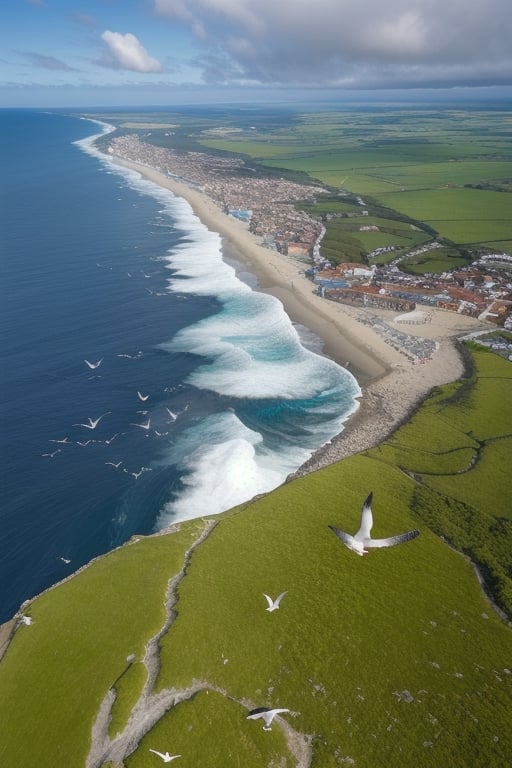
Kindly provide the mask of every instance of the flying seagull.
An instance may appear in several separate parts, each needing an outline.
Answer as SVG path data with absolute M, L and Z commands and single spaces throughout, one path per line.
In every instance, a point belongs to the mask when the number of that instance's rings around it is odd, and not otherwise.
M 91 362 L 87 360 L 84 360 L 84 361 L 89 368 L 94 370 L 94 369 L 98 368 L 101 364 L 103 359 L 101 359 L 96 362 Z
M 149 394 L 145 395 L 141 394 L 140 390 L 139 392 L 138 390 L 137 394 L 140 400 L 144 402 L 148 400 L 149 396 Z
M 388 547 L 403 543 L 412 539 L 419 535 L 419 531 L 415 529 L 402 534 L 382 539 L 372 539 L 370 533 L 373 526 L 373 519 L 371 505 L 374 492 L 370 492 L 362 507 L 361 526 L 357 533 L 353 536 L 331 525 L 328 526 L 341 540 L 347 547 L 361 556 L 367 553 L 367 548 L 377 548 Z
M 89 424 L 81 424 L 83 423 L 76 424 L 71 425 L 73 426 L 81 426 L 90 429 L 95 429 L 101 419 L 110 412 L 106 412 L 96 419 L 92 419 L 91 417 L 88 417 Z
M 142 429 L 149 430 L 150 428 L 150 419 L 148 418 L 147 422 L 146 422 L 142 424 L 135 423 L 131 423 L 131 425 L 136 426 Z
M 264 707 L 260 707 L 250 711 L 246 718 L 247 719 L 254 719 L 261 718 L 265 721 L 265 725 L 263 726 L 263 730 L 271 730 L 271 724 L 275 716 L 281 713 L 285 713 L 291 710 L 284 708 L 276 708 L 272 709 Z
M 157 755 L 162 759 L 164 763 L 168 763 L 177 758 L 181 756 L 182 755 L 172 755 L 167 751 L 166 753 L 162 753 L 153 749 L 149 749 L 150 752 L 152 752 Z
M 42 457 L 48 457 L 52 458 L 62 450 L 62 449 L 59 448 L 52 452 L 41 454 Z
M 174 421 L 177 419 L 177 414 L 176 414 L 171 410 L 167 407 L 166 408 L 166 409 L 171 419 Z
M 267 601 L 268 606 L 265 610 L 269 612 L 272 612 L 279 609 L 280 603 L 282 599 L 286 594 L 287 592 L 283 592 L 274 600 L 267 594 L 263 593 Z

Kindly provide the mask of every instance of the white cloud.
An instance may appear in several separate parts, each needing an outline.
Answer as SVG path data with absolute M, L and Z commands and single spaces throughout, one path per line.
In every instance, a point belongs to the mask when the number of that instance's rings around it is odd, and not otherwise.
M 163 68 L 157 59 L 151 57 L 139 41 L 136 36 L 130 33 L 123 34 L 106 30 L 101 36 L 106 45 L 107 51 L 101 63 L 106 66 L 144 73 L 155 73 L 162 72 Z
M 482 80 L 492 81 L 494 71 L 496 82 L 512 81 L 512 48 L 510 44 L 510 31 L 512 27 L 512 5 L 509 0 L 367 0 L 223 0 L 154 0 L 154 12 L 176 26 L 187 27 L 202 50 L 201 59 L 205 80 L 213 82 L 226 60 L 230 60 L 229 71 L 239 73 L 239 78 L 266 84 L 320 84 L 351 83 L 355 87 L 399 87 L 405 85 L 449 85 L 460 81 L 461 74 L 469 86 Z

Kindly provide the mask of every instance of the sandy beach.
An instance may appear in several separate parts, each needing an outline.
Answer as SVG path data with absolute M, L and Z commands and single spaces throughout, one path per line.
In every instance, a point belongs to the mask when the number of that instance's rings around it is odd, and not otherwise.
M 308 328 L 323 340 L 323 353 L 351 371 L 362 389 L 359 409 L 346 423 L 343 431 L 314 455 L 294 476 L 300 475 L 376 445 L 391 434 L 418 406 L 435 386 L 453 381 L 463 375 L 465 366 L 457 339 L 472 332 L 493 327 L 474 318 L 446 311 L 428 308 L 428 321 L 415 324 L 398 323 L 396 312 L 348 306 L 323 298 L 314 293 L 314 285 L 303 273 L 308 264 L 263 247 L 243 222 L 226 214 L 208 197 L 197 189 L 170 178 L 150 167 L 114 157 L 115 162 L 139 172 L 145 177 L 188 201 L 196 215 L 211 230 L 222 235 L 225 258 L 229 261 L 230 256 L 246 264 L 248 270 L 257 277 L 260 290 L 273 295 L 280 300 L 291 320 Z M 429 359 L 420 362 L 408 356 L 402 343 L 391 345 L 387 329 L 431 346 L 433 351 Z

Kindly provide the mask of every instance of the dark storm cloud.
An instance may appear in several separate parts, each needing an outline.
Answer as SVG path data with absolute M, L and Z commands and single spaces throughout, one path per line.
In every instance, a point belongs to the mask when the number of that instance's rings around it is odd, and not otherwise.
M 512 5 L 509 0 L 391 0 L 385 3 L 378 0 L 303 0 L 154 0 L 154 11 L 174 24 L 187 26 L 206 51 L 201 59 L 205 80 L 269 83 L 314 84 L 352 88 L 395 87 L 414 86 L 512 82 L 512 57 L 510 43 L 510 31 L 512 27 Z

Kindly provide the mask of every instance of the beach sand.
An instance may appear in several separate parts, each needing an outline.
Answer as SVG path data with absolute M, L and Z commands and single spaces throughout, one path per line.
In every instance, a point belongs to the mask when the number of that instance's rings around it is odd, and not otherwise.
M 196 215 L 211 230 L 222 235 L 225 258 L 243 262 L 258 281 L 259 289 L 279 299 L 291 320 L 308 328 L 323 340 L 323 353 L 349 370 L 357 380 L 362 390 L 359 409 L 349 418 L 340 434 L 316 453 L 294 476 L 301 475 L 376 445 L 387 437 L 412 414 L 434 387 L 458 379 L 464 374 L 465 364 L 457 338 L 478 330 L 492 329 L 491 325 L 463 315 L 429 308 L 430 322 L 414 325 L 396 323 L 397 312 L 348 306 L 323 298 L 314 293 L 314 285 L 303 273 L 308 264 L 263 247 L 256 236 L 249 232 L 247 224 L 224 213 L 213 200 L 195 188 L 171 178 L 148 166 L 113 157 L 116 163 L 137 171 L 150 180 L 188 201 Z M 408 335 L 435 342 L 436 348 L 430 359 L 414 362 L 401 351 L 391 346 L 371 325 L 375 318 Z

